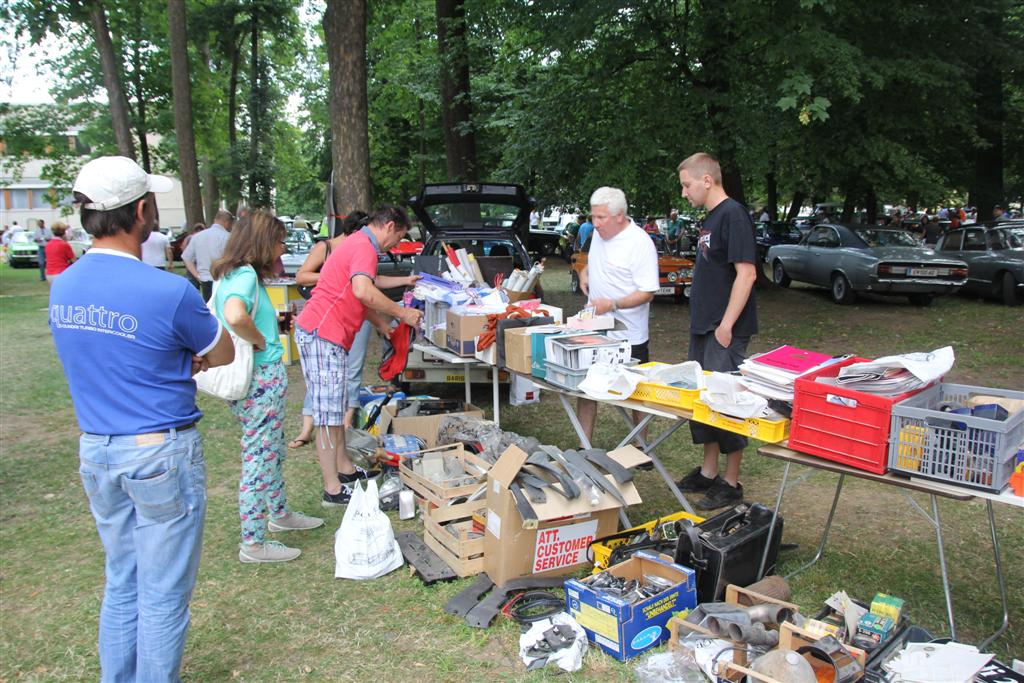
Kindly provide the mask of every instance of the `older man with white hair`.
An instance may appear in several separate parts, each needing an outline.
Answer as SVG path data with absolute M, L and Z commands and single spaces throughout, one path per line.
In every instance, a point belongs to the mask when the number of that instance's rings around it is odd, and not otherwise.
M 580 273 L 581 287 L 598 314 L 610 313 L 625 325 L 626 329 L 608 332 L 610 337 L 629 341 L 632 346 L 632 357 L 644 362 L 649 360 L 649 331 L 650 303 L 659 287 L 658 257 L 654 244 L 646 232 L 627 216 L 628 205 L 624 191 L 611 187 L 600 187 L 590 197 L 592 220 L 595 228 L 586 265 Z M 580 422 L 588 440 L 592 437 L 597 405 L 594 401 L 580 398 L 577 410 Z

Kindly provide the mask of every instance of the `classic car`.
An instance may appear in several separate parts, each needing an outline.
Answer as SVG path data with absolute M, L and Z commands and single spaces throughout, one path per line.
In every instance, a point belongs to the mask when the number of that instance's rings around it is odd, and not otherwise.
M 930 306 L 935 295 L 956 292 L 967 280 L 967 264 L 961 260 L 938 255 L 932 250 L 917 246 L 917 242 L 904 231 L 879 228 L 875 226 L 825 223 L 814 227 L 799 244 L 772 246 L 768 252 L 768 261 L 771 265 L 773 282 L 778 286 L 787 287 L 793 280 L 829 288 L 833 300 L 841 305 L 855 302 L 858 292 L 907 296 L 913 305 Z
M 676 303 L 680 303 L 689 296 L 690 285 L 692 281 L 694 263 L 691 259 L 666 252 L 659 252 L 658 256 L 659 276 L 659 289 L 655 292 L 655 296 L 673 296 Z M 588 255 L 586 252 L 576 252 L 572 257 L 570 276 L 570 290 L 575 294 L 581 293 L 579 272 L 586 267 Z
M 417 272 L 437 273 L 443 271 L 443 244 L 453 249 L 463 248 L 475 258 L 487 283 L 492 284 L 497 278 L 509 275 L 514 268 L 529 270 L 533 265 L 533 260 L 522 240 L 529 233 L 529 217 L 534 201 L 520 185 L 487 183 L 445 183 L 424 185 L 417 194 L 409 199 L 408 204 L 427 234 L 421 254 L 411 259 Z M 468 367 L 471 382 L 490 382 L 493 369 L 486 366 L 448 363 L 414 348 L 410 352 L 406 368 L 401 378 L 401 382 L 463 382 Z M 499 380 L 508 381 L 508 373 L 499 371 Z
M 968 265 L 967 282 L 963 290 L 990 296 L 1008 305 L 1017 305 L 1024 297 L 1024 241 L 1015 233 L 1015 229 L 1024 229 L 1024 222 L 995 222 L 967 226 L 950 231 L 940 239 L 936 249 L 941 255 L 965 261 Z
M 34 266 L 38 266 L 38 251 L 39 245 L 34 241 L 30 232 L 22 230 L 18 230 L 11 235 L 8 247 L 8 259 L 11 267 Z
M 92 245 L 92 236 L 83 228 L 69 228 L 66 237 L 66 239 L 72 248 L 76 258 L 80 258 Z

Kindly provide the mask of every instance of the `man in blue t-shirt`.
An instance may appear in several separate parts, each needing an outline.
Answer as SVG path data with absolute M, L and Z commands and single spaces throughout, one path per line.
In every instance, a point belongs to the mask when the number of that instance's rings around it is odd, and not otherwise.
M 189 619 L 188 606 L 199 563 L 206 501 L 203 447 L 195 425 L 202 416 L 195 403 L 195 371 L 232 362 L 234 347 L 195 289 L 184 279 L 141 262 L 141 246 L 153 229 L 157 212 L 154 192 L 167 192 L 173 187 L 170 179 L 145 173 L 133 160 L 123 157 L 103 157 L 88 162 L 78 174 L 73 188 L 83 227 L 94 237 L 92 248 L 57 279 L 51 289 L 49 320 L 55 346 L 66 376 L 80 429 L 80 474 L 106 555 L 106 582 L 99 623 L 99 652 L 102 680 L 177 681 Z
M 706 153 L 697 153 L 680 162 L 678 169 L 683 197 L 708 211 L 699 235 L 690 298 L 690 337 L 689 360 L 697 360 L 705 371 L 733 372 L 744 359 L 749 338 L 757 332 L 757 318 L 753 287 L 756 280 L 757 251 L 752 221 L 744 206 L 727 195 L 723 187 L 720 164 Z M 704 462 L 679 481 L 681 491 L 706 492 L 696 506 L 704 511 L 742 502 L 744 489 L 738 480 L 743 453 L 748 439 L 737 434 L 691 421 L 690 425 L 693 442 L 704 446 Z M 719 454 L 726 454 L 726 470 L 723 477 L 718 474 Z
M 575 247 L 577 251 L 589 251 L 589 242 L 594 230 L 594 225 L 589 216 L 586 216 L 586 220 L 583 221 L 580 226 L 577 234 Z M 581 221 L 583 218 L 581 215 Z

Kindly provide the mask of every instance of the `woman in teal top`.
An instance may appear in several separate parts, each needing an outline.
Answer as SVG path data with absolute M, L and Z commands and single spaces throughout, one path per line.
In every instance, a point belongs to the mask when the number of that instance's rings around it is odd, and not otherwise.
M 284 488 L 283 465 L 286 449 L 283 429 L 287 375 L 282 361 L 283 348 L 279 340 L 277 315 L 261 282 L 272 274 L 276 260 L 283 254 L 286 230 L 282 222 L 268 211 L 259 210 L 235 224 L 221 258 L 210 269 L 216 285 L 212 299 L 217 317 L 238 336 L 254 345 L 253 375 L 246 397 L 228 403 L 242 426 L 242 470 L 239 491 L 239 508 L 242 542 L 238 548 L 241 562 L 279 562 L 295 559 L 302 551 L 265 538 L 267 531 L 287 531 L 311 529 L 322 525 L 324 520 L 288 510 Z

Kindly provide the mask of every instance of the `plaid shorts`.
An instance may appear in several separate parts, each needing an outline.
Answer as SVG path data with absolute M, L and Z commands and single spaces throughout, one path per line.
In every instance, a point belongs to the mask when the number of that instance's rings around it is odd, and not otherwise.
M 295 326 L 295 340 L 298 348 L 314 425 L 320 426 L 342 426 L 347 403 L 347 378 L 348 352 L 342 347 Z

